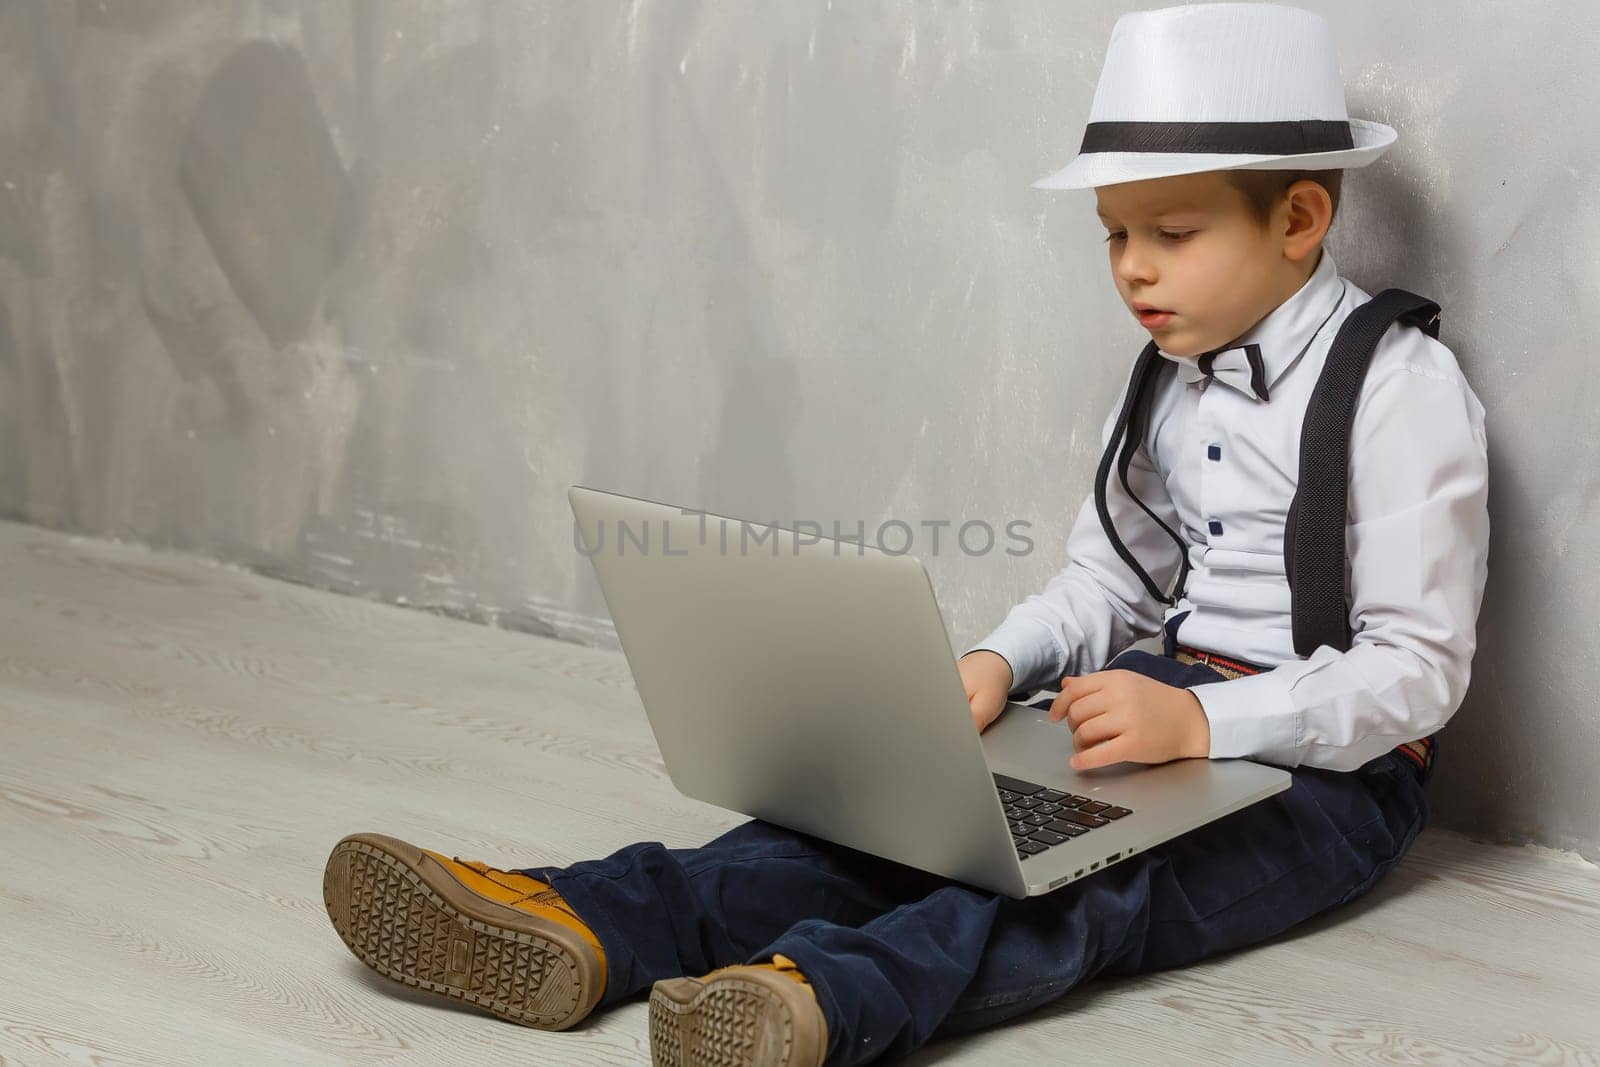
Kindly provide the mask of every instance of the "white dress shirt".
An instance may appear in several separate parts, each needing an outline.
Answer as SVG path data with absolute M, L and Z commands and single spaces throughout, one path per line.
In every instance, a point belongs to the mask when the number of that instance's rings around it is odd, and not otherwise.
M 1202 375 L 1195 360 L 1159 353 L 1177 366 L 1156 381 L 1147 435 L 1134 457 L 1128 480 L 1138 497 L 1186 540 L 1191 568 L 1184 597 L 1170 607 L 1154 599 L 1104 536 L 1091 491 L 1066 541 L 1068 564 L 968 651 L 990 648 L 1012 664 L 1014 693 L 1057 687 L 1060 677 L 1099 671 L 1134 641 L 1160 633 L 1167 620 L 1186 611 L 1176 637 L 1183 644 L 1275 669 L 1262 674 L 1192 687 L 1210 722 L 1211 758 L 1246 757 L 1279 765 L 1351 770 L 1403 743 L 1437 732 L 1460 706 L 1468 683 L 1488 563 L 1487 462 L 1484 410 L 1448 347 L 1413 327 L 1392 324 L 1374 351 L 1353 418 L 1347 544 L 1353 645 L 1343 654 L 1325 644 L 1303 659 L 1294 650 L 1284 547 L 1285 520 L 1298 483 L 1302 419 L 1336 333 L 1346 316 L 1371 296 L 1340 275 L 1327 249 L 1305 285 L 1234 343 L 1260 345 L 1269 399 L 1263 402 L 1245 385 Z M 1113 471 L 1106 498 L 1119 535 L 1161 589 L 1170 595 L 1182 559 L 1177 545 L 1130 499 Z M 1128 385 L 1124 385 L 1102 428 L 1102 451 L 1110 437 Z

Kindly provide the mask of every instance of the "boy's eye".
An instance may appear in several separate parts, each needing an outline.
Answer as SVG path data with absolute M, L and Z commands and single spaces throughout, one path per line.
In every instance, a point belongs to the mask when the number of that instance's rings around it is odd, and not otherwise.
M 1177 232 L 1165 230 L 1158 230 L 1158 235 L 1163 238 L 1173 240 L 1179 240 L 1190 235 L 1194 231 Z M 1113 231 L 1106 236 L 1105 241 L 1109 242 L 1113 240 L 1122 238 L 1125 235 L 1120 231 Z

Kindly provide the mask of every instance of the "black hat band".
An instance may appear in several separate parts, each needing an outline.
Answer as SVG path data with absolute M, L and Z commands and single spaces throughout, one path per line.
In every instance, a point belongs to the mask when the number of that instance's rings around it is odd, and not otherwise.
M 1341 120 L 1300 120 L 1296 121 L 1214 122 L 1105 121 L 1088 123 L 1079 151 L 1083 153 L 1106 152 L 1196 153 L 1283 155 L 1311 154 L 1353 149 L 1354 143 L 1349 122 Z

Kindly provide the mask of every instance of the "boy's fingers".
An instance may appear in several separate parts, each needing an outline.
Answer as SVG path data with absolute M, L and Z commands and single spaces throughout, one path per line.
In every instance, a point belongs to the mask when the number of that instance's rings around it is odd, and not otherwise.
M 1069 680 L 1076 691 L 1079 695 L 1099 690 L 1103 685 L 1109 672 L 1103 671 L 1098 671 L 1074 676 L 1070 674 L 1063 679 L 1064 686 Z
M 1075 730 L 1091 719 L 1111 709 L 1113 705 L 1107 695 L 1097 692 L 1088 694 L 1080 694 L 1074 699 L 1061 705 L 1058 712 L 1057 704 L 1052 705 L 1051 714 L 1055 721 L 1065 721 Z
M 1108 672 L 1101 671 L 1082 675 L 1066 675 L 1061 679 L 1059 694 L 1052 703 L 1049 713 L 1051 719 L 1058 722 L 1069 716 L 1069 710 L 1076 706 L 1080 714 L 1087 709 L 1081 705 L 1082 699 L 1103 690 L 1106 685 Z
M 1122 761 L 1126 758 L 1125 753 L 1130 744 L 1125 734 L 1071 755 L 1069 762 L 1072 768 L 1080 771 L 1099 767 Z
M 1071 702 L 1071 696 L 1064 690 L 1053 700 L 1048 713 L 1049 720 L 1059 722 L 1066 714 Z
M 1066 675 L 1059 682 L 1059 693 L 1070 701 L 1101 690 L 1105 685 L 1107 671 L 1078 675 Z
M 1099 714 L 1091 717 L 1073 731 L 1074 744 L 1080 751 L 1122 734 L 1124 728 L 1118 717 L 1110 714 Z
M 1060 722 L 1068 717 L 1074 701 L 1078 699 L 1076 695 L 1064 689 L 1053 701 L 1048 715 L 1052 721 Z
M 978 732 L 981 733 L 998 717 L 998 714 L 992 714 L 975 707 L 971 709 L 973 719 Z

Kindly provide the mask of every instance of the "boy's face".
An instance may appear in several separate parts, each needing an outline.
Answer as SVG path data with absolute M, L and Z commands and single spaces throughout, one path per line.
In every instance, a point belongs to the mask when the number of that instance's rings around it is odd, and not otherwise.
M 1279 216 L 1287 220 L 1288 209 L 1280 203 L 1272 226 L 1264 228 L 1249 212 L 1243 193 L 1228 184 L 1218 171 L 1097 186 L 1097 210 L 1107 232 L 1111 272 L 1121 298 L 1163 350 L 1175 356 L 1194 357 L 1238 338 L 1301 287 L 1318 257 L 1306 257 L 1304 245 L 1287 236 Z M 1171 313 L 1163 317 L 1140 314 L 1145 305 Z

